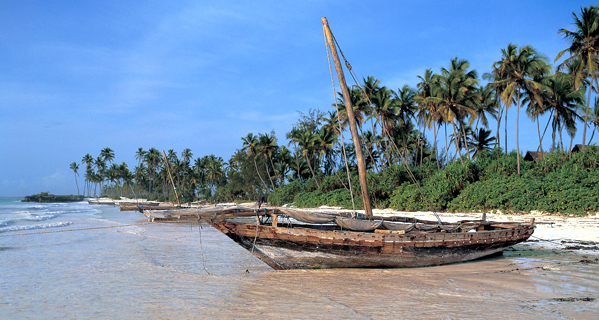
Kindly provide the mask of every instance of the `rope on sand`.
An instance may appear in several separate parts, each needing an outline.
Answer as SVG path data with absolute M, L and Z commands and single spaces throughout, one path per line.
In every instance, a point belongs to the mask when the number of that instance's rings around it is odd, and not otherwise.
M 207 269 L 205 265 L 205 262 L 203 250 L 202 237 L 201 229 L 202 229 L 201 223 L 201 219 L 199 215 L 200 214 L 197 214 L 198 220 L 199 234 L 199 238 L 202 264 L 203 268 L 208 275 L 212 275 Z M 192 229 L 192 220 L 190 220 L 190 232 Z
M 253 256 L 253 254 L 257 238 L 259 225 L 260 225 L 258 213 L 258 210 L 255 209 L 254 214 L 255 212 L 256 222 L 256 231 L 252 246 L 251 251 L 250 251 L 252 255 L 249 256 L 246 267 L 245 273 L 246 275 L 250 273 L 249 269 Z M 264 208 L 265 214 L 266 212 L 266 208 Z
M 561 243 L 562 240 L 550 240 L 544 239 L 534 236 L 529 236 L 532 238 L 538 239 L 539 241 L 552 242 Z

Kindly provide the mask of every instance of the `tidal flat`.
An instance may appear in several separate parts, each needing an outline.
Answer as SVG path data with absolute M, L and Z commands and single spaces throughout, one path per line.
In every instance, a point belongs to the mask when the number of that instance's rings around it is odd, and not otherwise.
M 193 223 L 148 223 L 144 216 L 136 212 L 119 212 L 117 207 L 104 205 L 92 206 L 80 203 L 31 205 L 3 202 L 0 211 L 0 274 L 0 319 L 102 318 L 125 319 L 185 319 L 189 318 L 218 319 L 307 319 L 322 318 L 345 319 L 466 319 L 499 318 L 594 319 L 599 311 L 599 256 L 596 251 L 567 249 L 563 239 L 556 242 L 562 246 L 550 247 L 551 242 L 535 241 L 519 245 L 499 256 L 465 263 L 423 268 L 395 269 L 339 269 L 275 271 L 208 225 Z

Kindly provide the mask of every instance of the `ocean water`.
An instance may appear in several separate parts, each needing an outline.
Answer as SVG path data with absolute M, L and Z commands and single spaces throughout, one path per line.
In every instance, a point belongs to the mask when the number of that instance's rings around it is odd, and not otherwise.
M 193 223 L 150 223 L 139 212 L 120 212 L 117 207 L 82 203 L 58 204 L 21 203 L 16 199 L 0 198 L 0 319 L 299 319 L 472 319 L 491 318 L 596 319 L 599 312 L 599 268 L 594 258 L 561 252 L 537 252 L 519 248 L 501 257 L 445 266 L 404 269 L 344 269 L 275 271 L 208 225 Z

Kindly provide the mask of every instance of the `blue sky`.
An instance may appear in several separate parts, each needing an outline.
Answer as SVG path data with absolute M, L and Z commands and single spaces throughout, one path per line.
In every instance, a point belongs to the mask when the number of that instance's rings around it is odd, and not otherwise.
M 326 16 L 334 34 L 359 77 L 373 76 L 393 90 L 407 84 L 414 87 L 427 68 L 437 72 L 455 56 L 468 60 L 480 75 L 489 71 L 509 42 L 533 46 L 552 59 L 568 45 L 557 32 L 561 28 L 572 29 L 572 13 L 593 2 L 584 1 L 379 1 L 373 4 L 365 1 L 219 1 L 4 1 L 0 15 L 0 196 L 19 196 L 46 191 L 57 194 L 77 193 L 70 164 L 89 153 L 96 158 L 102 148 L 111 147 L 116 153 L 115 162 L 127 162 L 132 170 L 137 163 L 133 156 L 137 148 L 180 151 L 190 147 L 195 157 L 213 154 L 227 159 L 242 146 L 241 137 L 250 133 L 276 132 L 280 144 L 285 144 L 284 135 L 298 119 L 297 111 L 306 112 L 310 109 L 330 110 L 333 100 L 321 21 Z M 535 149 L 538 142 L 535 124 L 522 113 L 520 140 L 521 150 Z M 508 149 L 515 148 L 515 109 L 511 109 L 508 142 Z M 576 139 L 583 137 L 580 129 Z M 543 144 L 549 146 L 550 137 Z

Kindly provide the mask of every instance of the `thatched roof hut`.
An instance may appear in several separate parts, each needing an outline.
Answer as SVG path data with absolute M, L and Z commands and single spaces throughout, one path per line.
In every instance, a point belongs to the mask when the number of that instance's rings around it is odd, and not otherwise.
M 577 152 L 581 151 L 585 148 L 588 147 L 596 148 L 598 146 L 592 145 L 585 145 L 583 148 L 583 145 L 581 144 L 576 144 L 573 148 L 571 152 Z
M 548 154 L 548 152 L 541 152 L 531 151 L 527 151 L 526 156 L 525 154 L 524 160 L 536 162 L 543 158 L 544 156 Z

